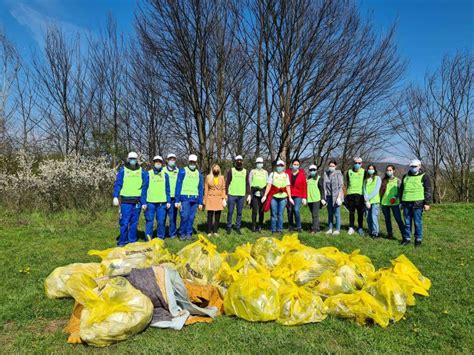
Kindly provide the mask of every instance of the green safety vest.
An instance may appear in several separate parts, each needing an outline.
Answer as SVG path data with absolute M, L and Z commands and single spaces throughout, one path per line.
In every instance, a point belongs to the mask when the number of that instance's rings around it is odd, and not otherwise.
M 170 171 L 167 169 L 166 168 L 165 174 L 168 175 L 170 188 L 170 197 L 173 198 L 175 197 L 175 191 L 178 173 L 178 169 L 176 167 L 174 170 Z
M 364 168 L 360 168 L 357 172 L 355 172 L 351 169 L 348 173 L 348 177 L 349 177 L 347 193 L 348 195 L 353 194 L 358 194 L 362 195 L 363 194 Z
M 279 188 L 282 188 L 288 186 L 288 175 L 284 172 L 280 173 L 274 172 L 273 175 L 273 185 Z M 280 198 L 286 198 L 288 193 L 284 192 L 280 192 L 275 194 L 274 193 L 273 197 Z
M 390 199 L 395 198 L 398 194 L 398 180 L 395 176 L 393 179 L 389 179 L 386 185 L 386 189 L 381 201 L 382 206 L 388 206 L 397 205 L 401 202 L 399 202 L 399 198 L 397 197 L 395 203 L 393 204 L 390 203 Z
M 317 176 L 316 179 L 312 178 L 308 179 L 307 182 L 307 202 L 309 203 L 318 202 L 321 200 L 321 196 L 320 191 L 318 187 L 318 185 L 320 178 L 321 177 Z
M 267 183 L 267 176 L 268 174 L 266 170 L 262 169 L 253 169 L 252 172 L 252 176 L 251 187 L 253 187 L 261 189 L 265 187 Z
M 165 175 L 162 171 L 156 175 L 152 168 L 149 172 L 149 184 L 147 192 L 147 202 L 154 203 L 163 203 L 167 202 L 166 195 L 166 183 Z
M 374 178 L 369 178 L 365 181 L 367 194 L 370 195 L 374 190 L 376 186 L 378 178 L 377 176 L 372 177 Z M 371 198 L 369 202 L 372 204 L 376 204 L 380 203 L 380 194 L 378 193 L 372 198 Z
M 415 201 L 420 201 L 424 200 L 424 188 L 422 180 L 424 175 L 424 174 L 414 175 L 415 176 L 406 175 L 403 181 L 403 192 L 402 201 L 410 202 Z
M 199 176 L 199 172 L 196 168 L 194 171 L 191 170 L 187 167 L 184 168 L 185 172 L 185 176 L 183 180 L 181 192 L 181 195 L 194 196 L 198 196 Z
M 129 197 L 137 197 L 141 196 L 142 190 L 142 167 L 136 170 L 132 170 L 124 166 L 124 174 L 122 187 L 120 191 L 120 196 Z
M 246 169 L 242 169 L 241 172 L 234 168 L 233 167 L 231 171 L 232 173 L 232 179 L 230 183 L 229 188 L 228 194 L 234 196 L 245 196 L 246 188 Z

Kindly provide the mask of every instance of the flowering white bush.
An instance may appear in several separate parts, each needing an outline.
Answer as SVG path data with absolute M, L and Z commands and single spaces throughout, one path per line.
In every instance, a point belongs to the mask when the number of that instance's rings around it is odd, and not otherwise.
M 16 174 L 0 173 L 0 198 L 2 205 L 17 209 L 44 208 L 51 210 L 58 210 L 66 208 L 84 208 L 91 207 L 103 202 L 105 198 L 110 199 L 116 172 L 104 158 L 88 158 L 73 156 L 69 156 L 62 160 L 49 159 L 40 162 L 37 169 L 33 168 L 35 162 L 20 153 L 17 159 L 18 169 Z

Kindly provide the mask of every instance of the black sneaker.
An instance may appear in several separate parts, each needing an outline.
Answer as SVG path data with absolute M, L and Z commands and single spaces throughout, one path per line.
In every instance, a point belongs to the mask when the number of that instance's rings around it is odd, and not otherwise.
M 260 232 L 262 231 L 262 227 L 260 226 L 257 227 L 257 232 L 261 233 Z
M 373 237 L 373 239 L 379 239 L 380 238 L 378 234 L 374 234 Z
M 387 239 L 392 240 L 394 240 L 395 239 L 393 235 L 392 234 L 388 234 L 387 237 Z
M 226 229 L 227 236 L 228 235 L 232 234 L 231 233 L 231 229 Z
M 405 246 L 409 245 L 410 244 L 410 240 L 402 239 L 401 243 L 400 244 L 400 245 Z
M 293 231 L 293 227 L 291 226 L 288 227 L 288 232 L 292 232 Z
M 296 229 L 297 234 L 298 233 L 301 233 L 302 229 L 300 228 Z
M 257 229 L 254 225 L 251 227 L 251 230 L 254 234 L 257 230 Z
M 240 228 L 238 229 L 236 229 L 236 233 L 239 235 L 241 235 L 242 234 Z
M 415 246 L 414 244 L 415 248 L 420 247 L 421 247 L 422 241 L 420 240 L 415 240 Z

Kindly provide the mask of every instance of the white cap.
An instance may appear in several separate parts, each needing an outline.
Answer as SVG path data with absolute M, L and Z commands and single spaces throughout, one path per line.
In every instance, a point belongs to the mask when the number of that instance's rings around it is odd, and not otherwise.
M 285 165 L 284 161 L 280 159 L 278 161 L 277 159 L 276 165 Z
M 197 156 L 194 154 L 190 154 L 192 155 L 189 155 L 188 161 L 197 162 Z
M 237 155 L 234 159 L 235 160 L 243 160 L 243 157 L 241 155 Z
M 309 166 L 309 170 L 313 169 L 317 170 L 317 166 L 313 164 Z
M 264 161 L 262 157 L 258 157 L 256 160 L 256 163 L 263 163 Z
M 354 157 L 353 160 L 355 162 L 359 161 L 362 162 L 363 161 L 361 157 Z
M 160 155 L 156 155 L 155 157 L 154 155 L 153 161 L 158 161 L 156 160 L 163 161 L 163 159 Z
M 128 157 L 126 158 L 131 159 L 138 159 L 138 154 L 135 152 L 129 152 L 128 155 Z
M 169 153 L 166 158 L 166 159 L 175 158 L 176 160 L 176 155 L 173 153 Z
M 421 161 L 417 159 L 412 159 L 414 160 L 411 160 L 409 165 L 412 166 L 421 166 Z

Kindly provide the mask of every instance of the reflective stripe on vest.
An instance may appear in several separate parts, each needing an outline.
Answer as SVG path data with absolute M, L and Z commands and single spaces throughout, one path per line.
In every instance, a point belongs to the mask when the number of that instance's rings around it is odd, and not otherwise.
M 253 168 L 252 173 L 251 187 L 253 187 L 261 189 L 265 187 L 267 182 L 267 171 L 263 169 L 254 169 Z
M 318 185 L 320 177 L 318 176 L 317 175 L 316 179 L 312 178 L 308 179 L 307 182 L 307 201 L 308 203 L 319 202 L 321 199 L 320 191 L 318 187 Z
M 279 173 L 275 172 L 273 174 L 273 181 L 272 185 L 279 188 L 283 188 L 287 186 L 288 186 L 288 176 L 286 172 Z M 273 197 L 280 198 L 286 198 L 288 193 L 284 192 L 280 192 L 275 194 L 274 193 Z
M 170 187 L 170 197 L 173 198 L 175 197 L 176 182 L 177 182 L 178 169 L 173 169 L 175 170 L 170 171 L 167 169 L 166 168 L 165 174 L 168 175 Z
M 397 198 L 394 204 L 390 203 L 390 199 L 394 198 L 394 197 L 398 196 L 398 180 L 396 177 L 392 179 L 389 179 L 386 185 L 386 189 L 381 201 L 381 204 L 384 206 L 398 205 L 400 202 L 399 203 L 399 198 Z
M 154 203 L 163 203 L 167 202 L 166 195 L 166 191 L 165 176 L 162 170 L 159 174 L 156 174 L 153 169 L 148 172 L 149 174 L 149 185 L 147 193 L 147 202 Z
M 363 188 L 364 170 L 365 169 L 361 168 L 356 172 L 355 173 L 352 169 L 348 171 L 348 175 L 349 179 L 348 184 L 347 194 L 358 194 L 362 195 L 363 193 Z
M 234 196 L 245 196 L 246 188 L 246 169 L 242 169 L 241 172 L 234 168 L 232 168 L 231 171 L 232 175 L 232 179 L 229 186 L 228 194 Z
M 403 181 L 404 186 L 403 187 L 403 192 L 402 201 L 412 202 L 413 201 L 420 201 L 424 200 L 424 188 L 422 180 L 424 173 L 423 174 L 412 176 L 406 175 Z
M 120 192 L 120 196 L 129 197 L 137 197 L 141 196 L 142 184 L 143 184 L 142 179 L 142 171 L 141 167 L 136 170 L 132 170 L 124 166 L 124 174 L 122 187 Z
M 199 172 L 196 168 L 194 171 L 191 170 L 187 167 L 184 168 L 185 172 L 185 176 L 183 180 L 181 192 L 181 195 L 194 196 L 198 196 L 199 176 Z
M 367 179 L 365 182 L 366 186 L 366 190 L 368 195 L 371 195 L 372 193 L 375 189 L 378 179 L 380 179 L 379 177 L 375 176 L 375 177 Z M 370 199 L 370 202 L 371 204 L 375 204 L 380 203 L 380 195 L 378 192 L 374 197 Z

